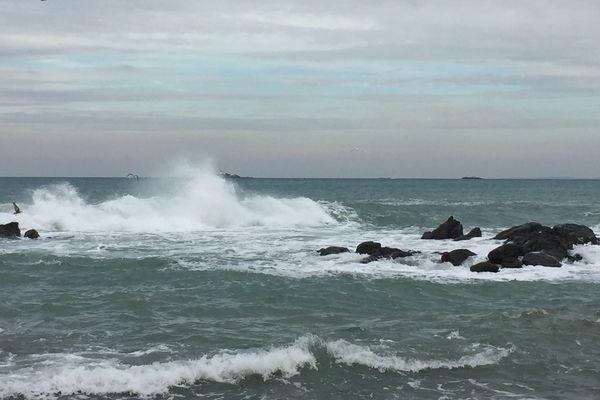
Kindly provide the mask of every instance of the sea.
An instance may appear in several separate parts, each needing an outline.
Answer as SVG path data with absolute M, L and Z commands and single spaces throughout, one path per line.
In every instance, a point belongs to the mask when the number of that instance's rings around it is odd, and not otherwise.
M 505 228 L 535 220 L 549 226 L 568 222 L 586 224 L 600 234 L 600 180 L 407 179 L 228 179 L 204 169 L 182 175 L 157 178 L 0 178 L 0 223 L 18 222 L 23 232 L 34 227 L 41 235 L 40 239 L 0 239 L 0 399 L 600 399 L 600 246 L 582 245 L 574 249 L 583 259 L 557 268 L 529 266 L 492 273 L 472 273 L 468 266 L 486 259 L 487 253 L 502 243 L 491 238 Z M 480 226 L 484 237 L 461 242 L 420 239 L 422 233 L 435 228 L 452 215 L 468 230 Z M 363 256 L 353 252 L 359 243 L 368 240 L 420 253 L 401 259 L 361 263 Z M 466 247 L 477 254 L 458 267 L 440 261 L 440 252 Z M 348 247 L 352 252 L 321 257 L 316 250 L 331 245 Z M 24 212 L 13 216 L 13 200 Z

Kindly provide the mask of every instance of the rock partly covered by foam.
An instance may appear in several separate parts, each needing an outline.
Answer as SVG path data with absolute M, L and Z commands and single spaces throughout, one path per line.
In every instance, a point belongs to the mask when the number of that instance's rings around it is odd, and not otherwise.
M 484 261 L 473 265 L 470 267 L 470 271 L 475 272 L 491 272 L 496 273 L 500 270 L 500 265 L 489 262 Z
M 4 225 L 0 224 L 0 237 L 9 238 L 19 237 L 22 235 L 21 234 L 18 222 L 11 222 L 9 223 Z
M 596 245 L 600 243 L 592 229 L 584 225 L 574 224 L 564 224 L 548 227 L 536 222 L 529 222 L 503 231 L 496 235 L 493 239 L 506 240 L 506 243 L 491 251 L 487 256 L 490 262 L 499 264 L 506 268 L 518 268 L 524 265 L 538 265 L 560 267 L 562 260 L 567 259 L 571 261 L 578 259 L 577 255 L 571 257 L 569 253 L 575 245 L 588 244 Z
M 451 215 L 445 222 L 440 225 L 433 231 L 429 231 L 424 233 L 421 238 L 424 239 L 431 239 L 438 240 L 451 239 L 455 239 L 463 236 L 463 227 L 461 223 L 453 218 Z
M 402 258 L 410 256 L 414 254 L 419 253 L 414 251 L 405 251 L 398 248 L 389 247 L 385 247 L 381 245 L 381 243 L 371 241 L 367 241 L 359 244 L 356 249 L 356 253 L 361 254 L 366 254 L 369 256 L 360 261 L 363 263 L 367 263 L 378 260 L 383 258 L 390 259 Z
M 441 262 L 450 262 L 452 265 L 457 266 L 461 265 L 468 258 L 476 255 L 477 254 L 467 249 L 458 249 L 448 252 L 444 252 L 441 257 Z
M 345 247 L 335 246 L 330 246 L 328 247 L 319 249 L 318 251 L 321 257 L 322 256 L 344 253 L 349 253 L 350 251 L 349 249 Z
M 40 236 L 37 230 L 33 229 L 30 229 L 25 232 L 23 236 L 30 239 L 36 239 L 40 237 Z

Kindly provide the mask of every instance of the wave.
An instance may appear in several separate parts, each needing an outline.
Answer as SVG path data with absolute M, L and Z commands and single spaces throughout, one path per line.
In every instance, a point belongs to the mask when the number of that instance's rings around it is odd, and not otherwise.
M 32 367 L 18 370 L 0 377 L 0 397 L 17 396 L 33 398 L 82 393 L 93 395 L 116 393 L 134 393 L 141 396 L 149 396 L 167 393 L 173 386 L 190 386 L 201 381 L 235 384 L 251 376 L 259 376 L 266 380 L 276 377 L 291 378 L 305 369 L 329 368 L 330 362 L 318 363 L 317 355 L 323 351 L 338 364 L 366 366 L 380 371 L 413 372 L 434 369 L 473 368 L 497 363 L 513 351 L 489 346 L 479 353 L 464 356 L 457 360 L 407 360 L 395 355 L 377 355 L 370 347 L 352 344 L 343 340 L 325 341 L 313 335 L 304 335 L 288 346 L 244 352 L 223 351 L 211 356 L 204 356 L 195 360 L 165 362 L 131 366 L 122 364 L 114 359 L 106 360 L 91 359 L 75 355 L 45 355 Z
M 95 204 L 88 203 L 78 192 L 75 187 L 68 183 L 56 184 L 35 189 L 32 193 L 31 204 L 22 204 L 23 214 L 15 216 L 8 212 L 0 213 L 2 220 L 18 220 L 23 227 L 32 227 L 43 231 L 122 232 L 181 232 L 211 229 L 225 229 L 256 226 L 273 227 L 293 227 L 318 226 L 336 223 L 336 219 L 328 212 L 328 207 L 305 197 L 287 198 L 279 198 L 263 195 L 241 196 L 233 183 L 211 172 L 199 171 L 192 177 L 178 178 L 179 187 L 157 196 L 144 198 L 131 195 L 125 195 Z

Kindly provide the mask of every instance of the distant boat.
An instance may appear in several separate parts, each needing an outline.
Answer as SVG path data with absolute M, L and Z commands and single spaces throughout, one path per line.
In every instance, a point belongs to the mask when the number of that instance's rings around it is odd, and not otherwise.
M 466 177 L 462 177 L 461 179 L 466 180 L 479 180 L 484 179 L 484 178 L 476 176 L 464 176 Z

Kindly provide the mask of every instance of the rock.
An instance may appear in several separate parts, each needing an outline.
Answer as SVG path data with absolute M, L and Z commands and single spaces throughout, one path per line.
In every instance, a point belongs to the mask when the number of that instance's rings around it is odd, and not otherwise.
M 573 248 L 568 239 L 560 236 L 550 230 L 541 232 L 527 239 L 522 245 L 524 253 L 543 251 L 559 260 L 568 257 L 568 251 Z
M 500 267 L 499 265 L 493 263 L 487 262 L 480 262 L 470 267 L 470 271 L 475 272 L 491 272 L 496 273 L 499 271 Z
M 378 260 L 382 258 L 380 255 L 371 255 L 369 256 L 364 258 L 360 260 L 360 263 L 365 264 L 373 262 Z
M 422 237 L 422 239 L 432 239 L 439 240 L 450 239 L 454 239 L 463 236 L 463 227 L 461 223 L 453 218 L 451 215 L 445 222 L 440 225 L 432 232 L 425 232 Z
M 457 266 L 461 265 L 466 259 L 472 256 L 476 255 L 476 254 L 467 249 L 458 249 L 448 252 L 444 252 L 441 257 L 441 262 L 450 262 L 452 265 Z
M 381 252 L 381 244 L 377 242 L 369 241 L 365 241 L 367 242 L 363 242 L 358 245 L 355 252 L 359 254 L 366 254 L 371 255 L 380 254 Z
M 524 252 L 522 247 L 511 243 L 507 243 L 496 248 L 489 252 L 488 256 L 489 262 L 497 264 L 502 264 L 503 260 L 510 258 L 515 258 L 521 256 Z
M 349 249 L 345 247 L 333 246 L 328 246 L 330 247 L 322 248 L 318 251 L 321 257 L 322 256 L 330 255 L 332 254 L 349 253 L 350 251 Z M 27 236 L 27 232 L 25 235 Z
M 577 262 L 583 260 L 583 257 L 579 254 L 575 254 L 573 255 L 569 255 L 567 258 L 568 262 L 572 263 Z
M 557 225 L 552 228 L 553 231 L 566 239 L 573 245 L 585 244 L 588 243 L 596 245 L 600 244 L 600 240 L 596 236 L 592 229 L 584 225 L 574 224 L 570 223 L 566 224 Z
M 21 234 L 18 222 L 10 222 L 10 223 L 2 225 L 0 223 L 0 237 L 9 238 L 15 237 L 19 237 L 22 235 Z
M 515 236 L 523 235 L 532 233 L 537 231 L 543 226 L 536 222 L 530 222 L 525 224 L 519 225 L 508 229 L 497 234 L 493 239 L 502 240 L 513 240 Z
M 394 259 L 398 258 L 402 258 L 414 255 L 414 254 L 418 254 L 420 253 L 419 251 L 415 251 L 409 250 L 410 251 L 405 251 L 398 249 L 395 251 L 389 254 L 389 258 Z
M 520 268 L 524 267 L 522 262 L 519 258 L 515 257 L 510 257 L 502 260 L 501 264 L 500 264 L 502 268 Z
M 550 267 L 561 267 L 561 263 L 553 256 L 541 251 L 534 252 L 529 252 L 523 256 L 523 265 L 536 265 Z
M 31 239 L 36 239 L 40 237 L 39 233 L 34 229 L 30 229 L 24 233 L 24 237 Z
M 422 239 L 434 239 L 434 237 L 433 232 L 429 231 L 428 231 L 424 233 L 423 234 L 421 238 Z
M 460 236 L 454 239 L 456 241 L 470 240 L 476 237 L 482 237 L 482 233 L 480 227 L 475 227 L 477 228 L 474 228 L 465 235 Z

